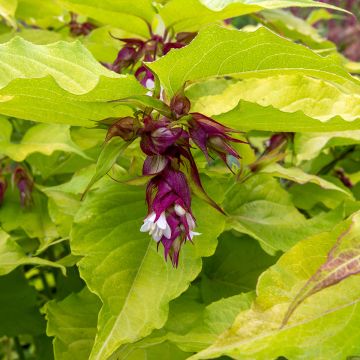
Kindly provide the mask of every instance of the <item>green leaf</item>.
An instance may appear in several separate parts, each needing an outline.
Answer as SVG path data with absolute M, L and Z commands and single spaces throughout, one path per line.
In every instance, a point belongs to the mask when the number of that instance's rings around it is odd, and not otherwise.
M 260 21 L 276 32 L 294 41 L 299 41 L 322 54 L 336 51 L 336 45 L 319 34 L 319 30 L 312 26 L 300 17 L 294 16 L 290 11 L 276 10 L 261 11 Z M 320 11 L 324 11 L 331 16 L 332 15 L 322 8 Z
M 328 255 L 327 260 L 316 272 L 299 292 L 291 303 L 287 312 L 283 320 L 284 325 L 288 322 L 290 317 L 294 312 L 307 298 L 328 287 L 333 286 L 351 276 L 360 272 L 360 213 L 357 213 L 352 216 L 350 225 L 346 231 L 341 234 L 334 246 L 330 251 Z
M 17 5 L 17 0 L 0 0 L 0 17 L 3 17 L 11 26 L 16 27 L 16 22 L 14 18 L 15 13 L 18 3 Z
M 334 14 L 325 9 L 316 9 L 318 10 L 313 10 L 307 18 L 306 21 L 309 25 L 313 25 L 317 22 L 323 20 L 330 20 L 338 17 Z
M 38 335 L 43 333 L 45 329 L 45 322 L 43 318 L 40 314 L 37 305 L 36 293 L 35 289 L 29 286 L 24 276 L 20 270 L 16 270 L 5 276 L 0 276 L 0 315 L 1 319 L 0 326 L 0 336 L 16 336 L 26 334 Z
M 92 186 L 94 184 L 109 172 L 116 162 L 121 153 L 125 150 L 129 143 L 125 142 L 121 137 L 114 137 L 104 143 L 102 150 L 97 161 L 95 173 L 93 176 L 84 193 L 85 194 Z
M 207 304 L 225 297 L 234 296 L 234 295 L 255 290 L 256 285 L 259 275 L 277 260 L 277 258 L 270 256 L 265 252 L 261 248 L 257 241 L 247 236 L 240 236 L 233 231 L 222 234 L 219 240 L 219 244 L 215 253 L 212 257 L 204 259 L 204 264 L 202 273 L 200 287 L 202 297 Z
M 24 21 L 30 25 L 34 25 L 43 28 L 53 27 L 54 28 L 62 26 L 64 23 L 64 10 L 60 5 L 57 0 L 48 0 L 44 2 L 43 0 L 18 0 L 18 6 L 16 12 L 16 18 Z
M 321 266 L 326 262 L 329 251 L 336 243 L 337 239 L 348 227 L 347 220 L 330 233 L 322 233 L 302 241 L 296 245 L 279 259 L 278 263 L 265 272 L 260 278 L 257 289 L 258 296 L 250 310 L 239 313 L 232 327 L 218 338 L 212 346 L 196 355 L 190 359 L 206 359 L 227 355 L 235 359 L 252 359 L 263 360 L 274 359 L 280 356 L 294 360 L 299 360 L 305 358 L 323 360 L 329 359 L 340 360 L 359 353 L 360 349 L 360 334 L 353 330 L 360 321 L 360 313 L 358 304 L 360 299 L 360 284 L 358 276 L 351 276 L 336 285 L 323 289 L 305 300 L 299 307 L 285 326 L 281 328 L 281 324 L 289 306 L 299 291 L 316 271 Z
M 242 183 L 235 184 L 228 192 L 223 205 L 226 213 L 229 215 L 228 222 L 229 227 L 241 232 L 249 235 L 259 241 L 262 248 L 272 256 L 278 251 L 285 251 L 301 240 L 309 236 L 331 228 L 338 222 L 342 220 L 342 213 L 341 209 L 335 212 L 323 215 L 317 218 L 307 219 L 296 209 L 292 203 L 291 198 L 288 192 L 281 188 L 277 181 L 268 175 L 258 175 L 250 178 Z
M 144 94 L 146 90 L 131 76 L 122 76 L 108 70 L 97 62 L 86 48 L 78 42 L 59 42 L 47 45 L 35 45 L 17 37 L 8 42 L 0 45 L 0 59 L 6 71 L 0 72 L 0 113 L 29 120 L 87 126 L 96 126 L 96 121 L 108 117 L 126 115 L 133 112 L 129 108 L 109 103 L 110 100 L 136 95 Z
M 156 61 L 148 65 L 159 77 L 170 97 L 187 81 L 195 82 L 213 77 L 232 76 L 243 78 L 258 77 L 262 78 L 277 75 L 288 75 L 295 74 L 304 76 L 306 75 L 326 81 L 335 83 L 345 91 L 351 91 L 360 94 L 360 82 L 345 71 L 334 57 L 322 57 L 305 47 L 291 42 L 277 35 L 265 28 L 260 28 L 253 32 L 247 32 L 227 29 L 216 25 L 212 25 L 199 32 L 198 36 L 186 47 L 173 51 Z
M 101 303 L 97 296 L 92 294 L 86 287 L 78 293 L 74 293 L 59 302 L 55 300 L 48 302 L 45 306 L 44 311 L 46 315 L 47 323 L 47 336 L 54 336 L 54 347 L 55 359 L 64 360 L 69 360 L 73 359 L 82 360 L 87 360 L 90 354 L 96 333 L 97 316 L 101 306 Z
M 121 359 L 128 360 L 156 360 L 163 359 L 180 360 L 184 360 L 188 358 L 190 354 L 182 351 L 174 345 L 168 342 L 165 342 L 160 344 L 156 344 L 148 347 L 132 349 L 127 352 L 126 355 L 120 354 L 122 355 Z M 115 357 L 110 360 L 120 359 Z
M 72 252 L 77 255 L 84 255 L 83 259 L 78 263 L 81 275 L 91 290 L 98 294 L 104 304 L 99 314 L 98 333 L 89 359 L 106 359 L 123 344 L 136 341 L 148 335 L 155 328 L 160 328 L 166 321 L 169 301 L 180 295 L 201 270 L 201 257 L 210 255 L 214 252 L 217 242 L 217 236 L 223 231 L 224 221 L 222 215 L 204 204 L 194 201 L 193 208 L 199 226 L 198 231 L 202 233 L 194 242 L 194 246 L 187 244 L 183 246 L 178 269 L 174 269 L 169 262 L 165 263 L 161 248 L 157 252 L 155 242 L 146 234 L 140 233 L 139 229 L 146 214 L 143 191 L 129 186 L 114 184 L 89 195 L 76 216 L 71 239 Z
M 109 0 L 105 2 L 100 2 L 96 0 L 60 0 L 60 4 L 70 11 L 87 16 L 100 22 L 107 25 L 111 25 L 138 35 L 145 37 L 149 37 L 149 29 L 147 23 L 151 24 L 154 16 L 155 16 L 155 11 L 151 0 L 137 0 L 136 2 L 129 0 Z
M 166 25 L 174 28 L 176 32 L 183 31 L 196 31 L 204 25 L 214 22 L 218 20 L 222 20 L 242 15 L 254 13 L 266 9 L 271 9 L 291 7 L 312 7 L 316 6 L 336 9 L 335 7 L 327 4 L 320 3 L 316 1 L 308 0 L 301 0 L 297 1 L 289 0 L 255 0 L 250 2 L 245 0 L 187 0 L 185 7 L 182 0 L 169 0 L 159 12 Z
M 325 122 L 320 121 L 306 115 L 301 111 L 297 111 L 293 113 L 280 111 L 272 106 L 268 106 L 264 107 L 257 104 L 244 101 L 240 101 L 238 105 L 232 110 L 220 115 L 213 116 L 213 118 L 227 126 L 243 131 L 256 130 L 260 130 L 278 132 L 315 132 L 313 131 L 323 132 L 349 130 L 358 130 L 360 125 L 360 119 L 349 121 L 345 121 L 339 116 L 334 117 Z
M 65 273 L 65 268 L 57 263 L 44 259 L 37 257 L 31 257 L 27 255 L 24 251 L 17 243 L 13 238 L 2 230 L 0 230 L 0 276 L 7 274 L 14 270 L 16 268 L 25 264 L 30 265 L 35 265 L 48 266 L 60 268 Z
M 219 80 L 213 80 L 193 86 L 195 90 L 191 91 L 193 103 L 193 111 L 204 113 L 208 115 L 220 115 L 222 121 L 229 122 L 238 128 L 245 129 L 251 129 L 290 131 L 327 131 L 353 129 L 357 129 L 360 121 L 360 97 L 355 93 L 351 93 L 329 82 L 299 75 L 278 75 L 259 79 L 251 78 L 240 81 L 230 81 L 220 80 L 221 84 L 214 92 L 214 87 Z M 212 86 L 211 92 L 206 94 L 210 86 Z M 242 122 L 235 120 L 241 117 Z M 245 111 L 251 112 L 247 115 Z
M 45 196 L 37 191 L 33 191 L 32 196 L 33 204 L 28 208 L 23 208 L 20 203 L 19 194 L 17 190 L 10 188 L 7 189 L 5 196 L 4 201 L 0 209 L 0 222 L 3 229 L 8 232 L 18 229 L 23 229 L 30 238 L 38 238 L 40 242 L 40 247 L 45 248 L 54 240 L 59 237 L 54 225 L 50 220 L 47 207 L 47 200 Z
M 58 125 L 40 124 L 35 126 L 34 126 L 27 131 L 23 137 L 20 143 L 12 143 L 10 140 L 12 135 L 0 138 L 0 153 L 7 156 L 16 161 L 20 162 L 27 158 L 30 154 L 38 152 L 46 155 L 50 155 L 56 151 L 61 151 L 75 153 L 83 157 L 88 158 L 72 140 L 70 136 L 70 127 L 66 125 Z
M 296 159 L 298 163 L 307 160 L 311 160 L 318 156 L 321 151 L 328 148 L 338 146 L 342 146 L 356 144 L 360 144 L 360 130 L 355 130 L 351 131 L 345 131 L 325 133 L 305 133 L 307 134 L 300 133 L 295 135 L 294 144 L 294 148 L 296 155 Z
M 184 334 L 171 332 L 165 337 L 169 340 L 174 343 L 184 351 L 193 352 L 199 351 L 210 345 L 214 340 L 232 324 L 238 312 L 249 308 L 254 297 L 254 293 L 248 293 L 246 294 L 241 294 L 216 301 L 204 308 L 200 318 L 196 323 L 192 325 L 191 330 Z M 178 314 L 180 320 L 182 314 Z
M 168 117 L 171 117 L 171 111 L 168 105 L 167 105 L 162 101 L 153 97 L 145 95 L 141 95 L 139 96 L 132 96 L 127 98 L 116 100 L 114 100 L 114 102 L 127 104 L 140 108 L 144 110 L 147 108 L 152 108 L 156 110 L 161 114 Z
M 0 43 L 5 43 L 9 41 L 15 37 L 20 37 L 32 43 L 42 45 L 53 43 L 61 40 L 74 41 L 76 40 L 73 38 L 68 38 L 63 34 L 56 32 L 48 30 L 38 29 L 22 29 L 21 32 L 14 30 L 12 32 L 8 32 L 0 35 Z
M 316 175 L 308 174 L 299 168 L 285 168 L 280 165 L 276 163 L 277 164 L 272 164 L 267 166 L 259 171 L 262 173 L 269 174 L 275 177 L 279 177 L 285 179 L 301 184 L 310 183 L 316 184 L 324 189 L 338 191 L 343 193 L 347 195 L 351 199 L 353 199 L 351 192 L 340 187 Z

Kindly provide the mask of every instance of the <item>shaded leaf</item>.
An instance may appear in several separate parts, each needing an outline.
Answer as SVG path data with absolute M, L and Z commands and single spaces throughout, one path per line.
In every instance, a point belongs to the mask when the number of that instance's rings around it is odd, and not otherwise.
M 224 208 L 228 216 L 228 227 L 249 235 L 259 241 L 262 248 L 272 256 L 278 251 L 286 251 L 297 242 L 309 236 L 332 228 L 337 222 L 341 221 L 343 215 L 341 209 L 327 214 L 325 213 L 317 217 L 310 219 L 306 219 L 293 205 L 289 193 L 280 186 L 277 181 L 268 175 L 258 175 L 250 178 L 243 183 L 236 184 L 228 191 L 224 204 Z
M 202 297 L 207 304 L 225 297 L 234 296 L 234 295 L 255 290 L 256 285 L 259 275 L 275 262 L 277 258 L 269 256 L 266 252 L 263 251 L 257 241 L 247 236 L 240 235 L 233 232 L 225 232 L 219 239 L 219 244 L 215 253 L 212 257 L 204 259 L 204 264 L 202 273 L 200 287 Z
M 83 360 L 87 360 L 89 356 L 96 334 L 96 330 L 97 316 L 101 306 L 101 301 L 85 287 L 85 288 L 78 293 L 74 293 L 60 301 L 53 300 L 47 303 L 44 309 L 47 320 L 47 334 L 54 337 L 54 347 L 55 359 L 68 360 L 72 359 Z
M 72 140 L 70 136 L 70 127 L 65 125 L 56 125 L 40 124 L 32 127 L 25 133 L 20 143 L 12 143 L 10 139 L 11 135 L 10 132 L 6 138 L 2 137 L 0 140 L 0 153 L 5 155 L 16 161 L 22 161 L 30 155 L 30 154 L 38 152 L 46 155 L 50 155 L 56 151 L 61 151 L 75 153 L 83 157 L 88 158 Z M 4 123 L 0 126 L 3 127 Z
M 116 162 L 121 153 L 125 150 L 129 143 L 125 142 L 121 137 L 116 136 L 105 142 L 102 149 L 96 164 L 95 174 L 93 176 L 84 193 L 85 194 L 92 186 L 94 184 L 109 172 Z
M 45 329 L 45 322 L 43 318 L 40 314 L 37 305 L 36 293 L 35 289 L 29 286 L 21 270 L 16 270 L 5 276 L 0 276 L 0 316 L 1 320 L 0 325 L 0 336 L 17 336 L 23 334 L 27 334 L 38 335 L 43 333 Z
M 17 243 L 17 242 L 6 233 L 0 229 L 0 276 L 7 274 L 14 270 L 16 268 L 25 264 L 30 265 L 35 265 L 48 266 L 60 268 L 65 273 L 65 268 L 59 264 L 48 260 L 37 257 L 33 257 L 26 255 L 25 251 Z

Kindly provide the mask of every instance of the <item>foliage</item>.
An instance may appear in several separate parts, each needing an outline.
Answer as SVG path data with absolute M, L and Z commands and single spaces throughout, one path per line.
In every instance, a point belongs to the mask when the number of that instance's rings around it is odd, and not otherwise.
M 0 0 L 0 359 L 75 360 L 206 359 L 210 358 L 315 360 L 355 358 L 360 356 L 359 320 L 360 224 L 360 82 L 351 32 L 336 38 L 333 31 L 346 24 L 357 30 L 360 26 L 346 10 L 354 10 L 353 3 L 304 0 L 107 0 Z

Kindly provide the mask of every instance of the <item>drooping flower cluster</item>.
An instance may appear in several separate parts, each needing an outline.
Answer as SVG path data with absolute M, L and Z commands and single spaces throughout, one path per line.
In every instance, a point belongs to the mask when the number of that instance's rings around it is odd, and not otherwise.
M 206 194 L 202 186 L 199 173 L 191 151 L 192 142 L 201 150 L 209 161 L 214 154 L 220 157 L 231 170 L 234 159 L 238 161 L 240 157 L 231 144 L 244 142 L 229 135 L 233 130 L 204 115 L 197 113 L 189 113 L 190 103 L 182 92 L 173 97 L 170 103 L 171 116 L 168 117 L 143 113 L 142 117 L 127 117 L 119 119 L 109 129 L 107 139 L 118 135 L 128 142 L 139 136 L 141 149 L 146 156 L 142 169 L 143 176 L 150 177 L 146 190 L 146 199 L 148 211 L 140 231 L 149 233 L 156 242 L 163 245 L 166 259 L 170 258 L 174 267 L 178 265 L 181 246 L 187 241 L 193 241 L 194 236 L 201 235 L 195 231 L 196 221 L 191 209 L 191 195 L 189 181 L 193 184 L 213 206 L 222 211 Z

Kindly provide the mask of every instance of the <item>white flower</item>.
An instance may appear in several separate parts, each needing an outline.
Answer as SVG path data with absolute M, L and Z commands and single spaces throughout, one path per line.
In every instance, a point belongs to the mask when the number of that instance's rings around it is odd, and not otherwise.
M 189 240 L 192 240 L 194 236 L 202 235 L 200 234 L 202 233 L 191 231 L 190 229 L 188 237 L 191 239 Z
M 155 211 L 150 214 L 144 220 L 144 224 L 141 226 L 140 231 L 143 232 L 149 232 L 149 233 L 157 243 L 161 240 L 162 236 L 164 236 L 169 239 L 170 239 L 171 235 L 171 229 L 166 219 L 165 212 L 162 212 L 159 218 L 155 221 L 156 217 Z
M 185 209 L 179 205 L 177 204 L 176 203 L 174 207 L 175 213 L 179 216 L 184 216 L 186 213 Z
M 174 209 L 175 213 L 179 216 L 184 216 L 185 214 L 186 221 L 188 225 L 189 231 L 188 237 L 191 241 L 192 240 L 194 236 L 201 235 L 201 233 L 196 232 L 192 231 L 195 229 L 196 225 L 194 220 L 191 214 L 184 209 L 184 208 L 177 204 L 174 207 Z M 185 229 L 183 225 L 180 226 L 182 226 L 182 230 L 184 231 Z

